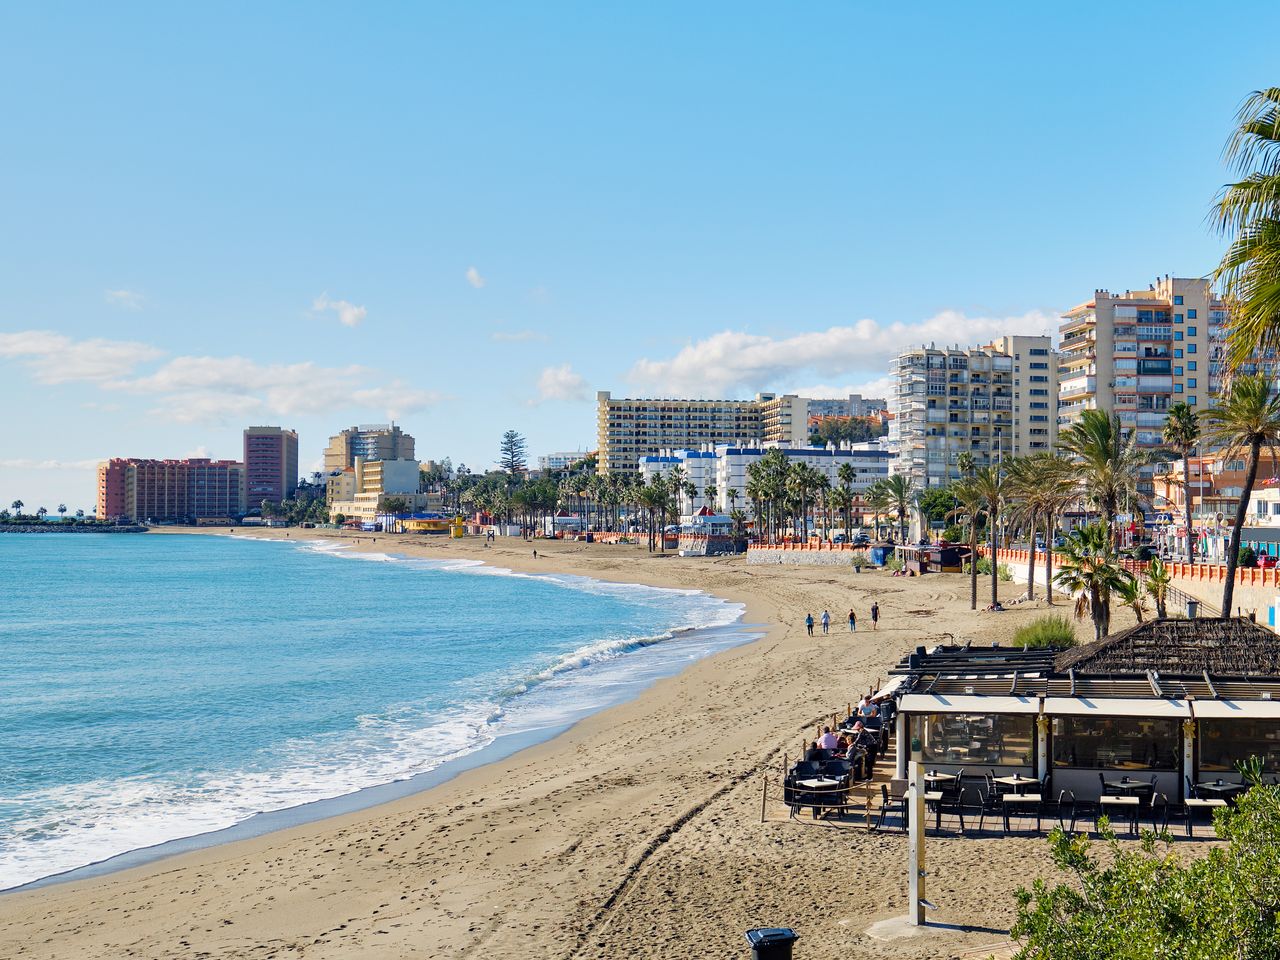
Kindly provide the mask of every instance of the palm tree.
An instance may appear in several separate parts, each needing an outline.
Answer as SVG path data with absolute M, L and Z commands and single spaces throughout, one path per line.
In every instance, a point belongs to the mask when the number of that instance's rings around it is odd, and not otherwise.
M 18 499 L 12 502 L 11 506 L 16 516 L 21 516 L 21 512 L 25 505 L 20 499 Z
M 48 512 L 47 508 L 42 506 L 36 510 L 36 515 L 42 522 Z
M 1212 278 L 1220 282 L 1231 305 L 1231 324 L 1228 336 L 1228 360 L 1232 368 L 1238 369 L 1260 355 L 1280 348 L 1280 87 L 1253 92 L 1242 106 L 1237 117 L 1237 126 L 1226 147 L 1227 164 L 1241 174 L 1241 179 L 1226 186 L 1218 200 L 1214 217 L 1220 230 L 1233 238 Z
M 1109 535 L 1116 542 L 1115 518 L 1124 501 L 1142 502 L 1138 489 L 1141 469 L 1161 459 L 1157 452 L 1138 448 L 1136 431 L 1123 432 L 1118 416 L 1112 416 L 1101 410 L 1084 410 L 1078 420 L 1060 432 L 1059 448 L 1077 461 L 1076 470 L 1084 495 L 1098 506 Z
M 1071 473 L 1072 464 L 1060 457 L 1045 453 L 1026 457 L 1015 458 L 1005 463 L 1008 471 L 1009 500 L 1015 506 L 1012 512 L 1016 523 L 1026 523 L 1029 532 L 1028 588 L 1027 599 L 1035 600 L 1037 546 L 1036 535 L 1038 524 L 1043 524 L 1046 540 L 1046 553 L 1050 553 L 1053 522 L 1064 485 L 1074 490 L 1074 478 Z M 1046 584 L 1050 582 L 1052 561 L 1050 557 L 1047 561 Z
M 962 515 L 968 519 L 970 584 L 971 588 L 971 609 L 977 610 L 977 556 L 979 516 L 985 508 L 986 502 L 983 492 L 974 481 L 971 476 L 952 484 L 952 491 L 958 505 L 952 512 L 952 520 L 958 520 Z
M 65 515 L 68 509 L 67 505 L 64 503 L 59 503 L 56 509 L 60 516 L 60 519 L 65 519 Z
M 1134 579 L 1132 574 L 1120 566 L 1107 525 L 1098 521 L 1073 531 L 1067 539 L 1055 582 L 1070 594 L 1078 594 L 1074 615 L 1081 620 L 1087 615 L 1093 619 L 1096 641 L 1109 634 L 1111 613 L 1110 604 L 1112 593 L 1118 591 L 1121 585 Z
M 714 511 L 718 512 L 717 508 L 715 504 L 718 491 L 717 487 L 715 483 L 707 483 L 704 488 L 704 497 L 709 507 Z
M 973 477 L 966 482 L 973 485 L 984 506 L 990 535 L 991 602 L 994 606 L 998 601 L 997 529 L 1000 512 L 1007 493 L 1006 485 L 1007 481 L 999 465 L 988 465 L 975 470 Z
M 1157 617 L 1163 619 L 1167 616 L 1167 597 L 1171 582 L 1170 572 L 1162 560 L 1158 557 L 1154 557 L 1149 563 L 1144 580 L 1145 591 L 1152 597 L 1156 605 Z
M 864 495 L 865 505 L 873 511 L 874 534 L 877 539 L 881 537 L 880 526 L 880 518 L 882 514 L 888 512 L 890 504 L 885 480 L 881 479 L 876 481 L 868 487 Z
M 1133 610 L 1139 624 L 1144 623 L 1144 614 L 1148 612 L 1147 597 L 1142 584 L 1135 578 L 1119 582 L 1114 589 L 1120 604 Z
M 907 539 L 906 526 L 906 518 L 912 502 L 913 488 L 912 480 L 908 475 L 899 473 L 889 477 L 884 481 L 884 493 L 889 506 L 893 509 L 897 516 L 901 543 L 905 544 Z
M 851 540 L 853 535 L 851 528 L 851 514 L 853 499 L 853 488 L 856 481 L 856 471 L 851 463 L 844 463 L 837 468 L 837 478 L 842 496 L 840 502 L 843 506 L 844 520 L 845 537 Z
M 1247 453 L 1246 475 L 1237 506 L 1227 556 L 1222 608 L 1223 617 L 1231 615 L 1236 569 L 1238 564 L 1241 535 L 1256 477 L 1261 448 L 1265 445 L 1275 454 L 1275 444 L 1280 438 L 1280 395 L 1273 390 L 1272 381 L 1263 374 L 1233 376 L 1226 396 L 1220 398 L 1219 405 L 1201 414 L 1207 443 L 1220 447 L 1220 457 L 1233 459 Z
M 1178 453 L 1182 461 L 1183 486 L 1188 562 L 1194 562 L 1193 551 L 1194 540 L 1192 532 L 1191 497 L 1189 479 L 1189 457 L 1198 442 L 1200 434 L 1199 419 L 1195 410 L 1186 402 L 1180 402 L 1169 408 L 1167 419 L 1162 432 L 1162 439 L 1171 448 Z

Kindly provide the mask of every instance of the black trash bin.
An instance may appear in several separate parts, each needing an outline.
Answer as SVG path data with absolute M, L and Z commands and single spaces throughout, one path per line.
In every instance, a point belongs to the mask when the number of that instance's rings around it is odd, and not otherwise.
M 790 928 L 758 928 L 746 931 L 746 937 L 752 948 L 753 960 L 792 960 L 792 946 L 799 936 Z

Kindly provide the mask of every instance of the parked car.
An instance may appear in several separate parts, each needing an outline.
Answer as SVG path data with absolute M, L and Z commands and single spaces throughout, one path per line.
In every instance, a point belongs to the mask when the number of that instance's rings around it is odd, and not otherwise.
M 1139 562 L 1149 562 L 1152 558 L 1156 556 L 1156 551 L 1149 545 L 1145 544 L 1141 544 L 1132 547 L 1122 552 L 1123 555 Z
M 842 533 L 838 533 L 833 536 L 832 541 L 833 543 L 842 544 L 847 541 L 846 535 Z
M 1262 569 L 1275 568 L 1280 561 L 1280 557 L 1260 553 L 1257 557 L 1257 566 Z

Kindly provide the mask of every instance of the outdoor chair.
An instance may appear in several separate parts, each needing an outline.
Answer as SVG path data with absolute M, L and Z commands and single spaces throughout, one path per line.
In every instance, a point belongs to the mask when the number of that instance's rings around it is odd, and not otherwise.
M 1189 776 L 1184 776 L 1186 787 L 1186 798 L 1198 798 L 1199 794 L 1195 785 Z
M 813 761 L 798 761 L 793 768 L 793 775 L 799 779 L 804 779 L 820 775 L 822 769 L 821 765 Z
M 958 819 L 961 833 L 965 833 L 964 808 L 963 800 L 964 794 L 964 776 L 962 772 L 956 780 L 950 783 L 937 793 L 936 797 L 932 799 L 926 797 L 927 807 L 935 815 L 935 829 L 940 830 L 942 815 L 954 816 Z
M 881 783 L 882 803 L 876 825 L 876 830 L 883 829 L 887 817 L 897 817 L 901 824 L 902 831 L 907 833 L 908 825 L 908 819 L 907 800 L 905 795 L 891 797 L 888 785 Z
M 851 775 L 853 768 L 852 763 L 847 760 L 841 759 L 828 761 L 823 765 L 822 772 L 823 775 L 831 778 L 841 780 L 847 783 Z
M 1055 799 L 1050 799 L 1047 793 L 1041 795 L 1045 797 L 1041 805 L 1041 817 L 1053 819 L 1064 832 L 1074 833 L 1076 824 L 1076 799 L 1073 791 L 1063 789 Z
M 1122 793 L 1109 785 L 1104 774 L 1099 771 L 1098 776 L 1102 793 L 1101 796 L 1118 796 Z
M 1003 825 L 1004 819 L 1004 810 L 1003 795 L 995 790 L 988 776 L 988 784 L 986 789 L 978 792 L 979 802 L 978 806 L 979 814 L 978 832 L 982 832 L 986 817 L 991 816 Z
M 1187 827 L 1189 836 L 1189 820 L 1190 810 L 1184 805 L 1176 805 L 1171 803 L 1167 795 L 1163 793 L 1158 793 L 1153 796 L 1149 810 L 1149 814 L 1152 830 L 1158 833 L 1163 833 L 1169 830 L 1171 822 L 1180 821 Z

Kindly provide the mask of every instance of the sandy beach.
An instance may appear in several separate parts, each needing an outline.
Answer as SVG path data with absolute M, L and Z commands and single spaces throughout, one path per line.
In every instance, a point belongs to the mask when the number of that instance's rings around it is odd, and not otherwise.
M 0 897 L 0 955 L 14 958 L 223 957 L 377 958 L 522 956 L 555 958 L 748 956 L 743 931 L 754 926 L 792 926 L 801 934 L 797 958 L 957 957 L 1001 942 L 1014 913 L 1013 890 L 1050 870 L 1043 838 L 929 839 L 930 889 L 938 923 L 969 927 L 885 941 L 865 933 L 873 922 L 906 913 L 906 837 L 803 821 L 760 823 L 762 781 L 819 721 L 879 681 L 905 651 L 941 641 L 997 642 L 1045 609 L 1042 602 L 991 615 L 968 610 L 968 579 L 956 574 L 909 579 L 842 568 L 749 566 L 742 557 L 711 559 L 650 556 L 643 547 L 547 542 L 501 542 L 486 550 L 480 541 L 365 535 L 347 538 L 354 548 L 428 557 L 467 557 L 525 571 L 581 574 L 611 580 L 703 590 L 746 605 L 746 622 L 761 625 L 762 640 L 716 654 L 655 685 L 635 701 L 598 713 L 550 741 L 392 803 L 90 879 Z M 807 637 L 802 619 L 826 609 L 833 615 L 832 634 Z M 882 609 L 881 628 L 872 633 L 867 609 L 874 598 Z M 850 605 L 859 613 L 859 631 L 850 635 L 844 621 Z M 289 530 L 288 536 L 335 538 L 333 531 Z M 1026 588 L 1004 583 L 1006 598 Z M 262 537 L 283 538 L 285 531 L 259 531 Z

